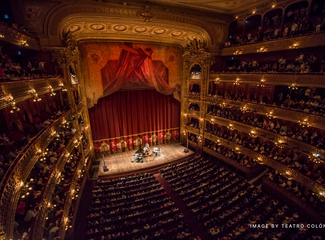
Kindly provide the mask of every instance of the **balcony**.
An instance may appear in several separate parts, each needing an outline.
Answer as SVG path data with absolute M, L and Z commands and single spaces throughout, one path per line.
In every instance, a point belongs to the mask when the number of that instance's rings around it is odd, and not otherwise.
M 237 51 L 242 53 L 240 54 L 250 54 L 257 53 L 262 48 L 267 50 L 267 52 L 278 51 L 289 50 L 291 45 L 292 47 L 295 43 L 299 48 L 299 49 L 304 48 L 317 47 L 325 45 L 325 33 L 319 33 L 315 34 L 297 37 L 291 38 L 284 38 L 271 41 L 262 42 L 258 43 L 231 47 L 223 48 L 221 51 L 221 56 L 232 56 Z
M 290 192 L 289 192 L 274 182 L 269 179 L 264 177 L 263 180 L 262 184 L 262 188 L 267 192 L 275 196 L 280 200 L 284 202 L 294 209 L 295 209 L 300 213 L 301 213 L 304 218 L 311 223 L 317 222 L 320 223 L 324 223 L 325 221 L 325 217 L 323 216 L 313 208 Z
M 3 37 L 0 38 L 3 41 L 22 47 L 35 50 L 40 50 L 40 44 L 38 39 L 32 36 L 25 32 L 20 31 L 16 29 L 9 27 L 1 23 L 0 24 L 0 33 Z
M 184 126 L 187 131 L 191 133 L 193 133 L 197 135 L 201 134 L 200 133 L 200 129 L 199 129 L 192 127 L 185 125 L 187 126 Z
M 219 98 L 208 97 L 207 100 L 209 102 L 214 102 L 216 105 L 224 103 L 229 106 L 238 108 L 246 106 L 247 109 L 255 112 L 262 115 L 266 115 L 266 113 L 272 112 L 272 117 L 287 120 L 293 122 L 304 121 L 302 120 L 307 119 L 311 126 L 317 128 L 321 129 L 325 129 L 325 117 L 318 115 L 308 113 L 299 111 L 295 111 L 290 109 L 278 107 L 270 105 L 265 105 L 254 103 L 246 102 L 242 102 L 230 100 Z
M 1 183 L 0 188 L 0 196 L 1 200 L 0 213 L 0 230 L 7 234 L 7 236 L 13 233 L 13 224 L 18 200 L 20 195 L 21 189 L 21 183 L 25 182 L 30 173 L 40 156 L 39 152 L 44 152 L 48 145 L 54 137 L 55 133 L 59 129 L 61 124 L 65 122 L 68 119 L 74 114 L 74 110 L 69 110 L 44 130 L 36 135 L 32 140 L 21 152 L 16 158 L 6 173 Z M 58 162 L 59 165 L 59 159 Z
M 193 116 L 198 117 L 196 118 L 200 118 L 200 111 L 196 111 L 196 110 L 189 109 L 187 114 Z
M 289 86 L 294 83 L 299 87 L 301 86 L 306 87 L 315 87 L 324 88 L 324 74 L 298 74 L 286 73 L 288 74 L 282 73 L 269 73 L 271 74 L 263 73 L 222 73 L 218 74 L 214 73 L 209 75 L 210 81 L 215 81 L 216 77 L 220 79 L 219 82 L 225 82 L 234 83 L 238 78 L 240 83 L 247 83 L 256 84 L 256 85 L 261 83 L 261 79 L 265 79 L 264 84 L 267 85 L 285 85 Z
M 26 80 L 22 81 L 12 82 L 1 83 L 0 94 L 0 110 L 5 108 L 10 105 L 6 98 L 11 94 L 15 102 L 18 103 L 34 97 L 31 93 L 32 88 L 36 91 L 39 96 L 50 92 L 49 85 L 55 91 L 63 88 L 59 85 L 64 81 L 60 78 L 42 78 L 44 79 Z
M 259 163 L 267 166 L 277 170 L 282 173 L 286 174 L 288 176 L 292 177 L 295 181 L 317 193 L 325 190 L 323 186 L 320 184 L 297 171 L 281 163 L 276 161 L 256 152 L 237 144 L 224 139 L 214 135 L 207 133 L 204 136 L 204 137 L 217 143 L 231 149 L 235 149 L 239 152 L 251 158 L 252 159 L 258 159 Z
M 290 148 L 302 152 L 300 153 L 308 154 L 312 155 L 314 153 L 319 152 L 322 158 L 325 158 L 325 151 L 318 148 L 314 146 L 301 141 L 296 140 L 289 137 L 283 136 L 279 134 L 256 127 L 242 123 L 223 118 L 215 116 L 209 115 L 207 114 L 205 119 L 210 122 L 212 118 L 214 123 L 225 126 L 229 126 L 229 124 L 232 124 L 233 128 L 239 130 L 237 131 L 248 133 L 248 134 L 252 133 L 252 131 L 258 136 L 269 139 L 271 141 L 276 141 L 281 140 Z
M 263 169 L 264 168 L 260 165 L 259 165 L 252 167 L 247 167 L 225 156 L 206 147 L 203 147 L 203 151 L 208 154 L 217 158 L 230 165 L 234 167 L 245 174 L 247 179 L 249 180 L 253 178 L 259 174 Z

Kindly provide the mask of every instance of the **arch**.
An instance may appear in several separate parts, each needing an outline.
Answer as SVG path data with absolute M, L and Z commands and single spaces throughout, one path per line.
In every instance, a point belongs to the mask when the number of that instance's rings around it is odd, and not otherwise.
M 284 12 L 283 8 L 274 8 L 264 13 L 262 17 L 262 26 L 265 30 L 266 27 L 275 26 L 281 26 L 282 16 L 283 18 L 283 12 Z M 270 19 L 270 22 L 269 26 L 266 26 L 266 21 L 265 23 L 266 18 Z M 276 19 L 273 19 L 277 14 L 279 17 L 277 21 L 278 22 L 276 25 Z
M 133 8 L 108 4 L 76 4 L 59 4 L 59 5 L 52 9 L 46 17 L 44 24 L 44 29 L 48 29 L 47 34 L 53 42 L 58 43 L 62 39 L 63 33 L 72 27 L 76 30 L 72 33 L 78 42 L 83 39 L 103 39 L 148 41 L 148 33 L 151 35 L 157 35 L 157 38 L 151 38 L 150 41 L 180 45 L 185 47 L 194 37 L 209 46 L 213 45 L 215 41 L 213 37 L 218 38 L 209 24 L 203 21 L 179 15 L 174 15 L 165 12 L 155 13 L 155 21 L 145 22 L 136 15 L 140 8 Z M 146 31 L 137 33 L 134 29 L 138 24 L 145 27 Z M 115 31 L 114 26 L 122 25 L 127 27 Z M 91 24 L 96 24 L 102 26 L 99 28 L 91 29 Z M 156 28 L 163 29 L 155 33 Z M 177 31 L 181 34 L 171 34 Z M 218 39 L 220 43 L 224 39 Z
M 244 35 L 247 36 L 249 34 L 253 35 L 257 35 L 259 28 L 262 24 L 262 15 L 260 14 L 255 14 L 245 19 L 245 28 Z
M 200 107 L 198 103 L 196 102 L 192 102 L 191 104 L 190 102 L 188 109 L 191 110 L 200 111 Z
M 295 21 L 294 20 L 294 18 L 295 12 L 294 14 L 295 9 L 299 9 L 300 10 L 302 6 L 305 8 L 307 8 L 309 6 L 309 2 L 307 1 L 298 1 L 286 6 L 286 7 L 284 11 L 284 23 L 291 22 Z M 292 12 L 292 13 L 289 17 L 288 14 L 291 10 Z M 307 12 L 306 10 L 305 13 Z
M 310 9 L 310 15 L 311 19 L 312 17 L 316 17 L 321 15 L 325 15 L 325 4 L 324 0 L 314 0 L 311 2 Z
M 242 17 L 241 19 L 237 19 L 231 22 L 228 26 L 228 40 L 231 41 L 235 39 L 236 39 L 237 36 L 242 36 L 244 29 L 244 25 L 245 21 Z
M 202 77 L 203 71 L 200 64 L 196 63 L 193 63 L 190 68 L 190 79 L 201 79 Z

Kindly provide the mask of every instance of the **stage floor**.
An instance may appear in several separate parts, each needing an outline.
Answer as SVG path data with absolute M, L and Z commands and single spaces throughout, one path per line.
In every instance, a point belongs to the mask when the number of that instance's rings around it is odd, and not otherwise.
M 113 154 L 109 156 L 104 158 L 105 163 L 108 169 L 107 173 L 103 171 L 103 159 L 97 159 L 100 160 L 99 171 L 98 173 L 99 177 L 104 177 L 113 175 L 117 175 L 144 170 L 151 168 L 158 167 L 165 164 L 171 163 L 178 160 L 191 155 L 195 152 L 189 150 L 189 153 L 184 153 L 185 147 L 180 144 L 182 143 L 174 143 L 172 144 L 160 145 L 157 147 L 161 148 L 161 155 L 157 157 L 147 157 L 143 159 L 143 163 L 139 163 L 133 162 L 134 158 L 133 156 L 136 150 L 127 151 L 122 153 Z M 150 147 L 150 154 L 152 153 L 153 147 Z

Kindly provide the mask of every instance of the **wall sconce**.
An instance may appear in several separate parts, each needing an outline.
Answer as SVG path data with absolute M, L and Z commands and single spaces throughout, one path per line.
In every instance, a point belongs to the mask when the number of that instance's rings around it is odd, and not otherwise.
M 55 96 L 56 94 L 54 91 L 54 90 L 51 85 L 49 86 L 50 96 Z
M 246 113 L 248 110 L 247 106 L 242 106 L 244 107 L 240 107 L 240 111 L 243 111 L 241 112 Z
M 260 82 L 261 83 L 256 85 L 260 87 L 265 87 L 265 83 L 264 85 L 265 79 L 261 79 Z
M 275 145 L 280 148 L 284 148 L 284 141 L 280 140 L 279 139 L 276 143 L 275 141 Z
M 230 130 L 234 130 L 233 125 L 234 124 L 229 124 L 229 126 L 227 128 Z
M 0 38 L 4 38 L 5 36 L 2 34 L 0 34 Z
M 220 78 L 218 76 L 215 80 L 214 84 L 220 84 Z
M 266 113 L 266 116 L 270 119 L 274 118 L 273 113 L 271 110 L 269 113 Z
M 224 102 L 219 105 L 222 109 L 223 108 L 226 107 L 226 103 Z
M 221 143 L 219 139 L 217 139 L 217 145 L 221 145 Z
M 21 45 L 26 47 L 30 46 L 29 45 L 26 40 L 21 40 Z
M 277 6 L 274 4 L 273 3 L 272 8 L 275 8 Z
M 184 113 L 185 118 L 187 115 L 187 113 Z
M 257 52 L 263 53 L 261 52 L 267 52 L 267 48 L 263 47 L 259 47 L 261 48 L 257 49 Z
M 313 153 L 312 155 L 308 156 L 309 159 L 315 163 L 319 163 L 323 162 L 321 159 L 320 154 L 318 153 Z
M 292 83 L 288 88 L 292 90 L 297 90 L 298 88 L 296 84 L 294 83 Z
M 200 121 L 203 121 L 203 118 L 200 118 Z
M 65 84 L 61 83 L 58 85 L 62 87 L 62 89 L 62 91 L 67 91 L 66 87 L 65 89 L 64 87 L 63 89 L 64 85 Z
M 201 144 L 202 140 L 202 139 L 199 135 L 198 139 Z
M 291 173 L 288 169 L 285 173 L 285 174 L 290 176 L 291 174 Z
M 234 81 L 233 85 L 240 85 L 239 81 L 241 80 L 238 78 L 237 78 L 235 82 Z
M 186 130 L 185 131 L 184 129 L 183 134 L 186 135 Z
M 214 124 L 214 119 L 211 119 L 210 124 L 214 125 L 212 124 Z
M 253 138 L 257 138 L 256 132 L 252 130 L 251 132 L 250 130 L 249 136 Z
M 35 102 L 43 100 L 42 99 L 38 97 L 38 95 L 35 89 L 31 89 L 33 90 L 30 90 L 30 92 L 34 99 L 32 100 Z
M 236 19 L 238 19 L 238 16 L 236 16 Z
M 240 153 L 240 148 L 239 147 L 235 147 L 235 151 L 238 153 Z
M 253 9 L 252 14 L 255 14 L 256 12 L 256 10 L 254 10 Z
M 10 113 L 14 113 L 14 110 L 19 111 L 20 111 L 20 107 L 19 109 L 16 105 L 16 103 L 12 95 L 10 93 L 6 98 L 7 101 L 11 108 Z
M 242 54 L 242 51 L 236 50 L 234 53 L 234 55 L 238 55 Z
M 299 45 L 299 43 L 294 43 L 294 44 L 289 46 L 289 49 L 297 49 Z
M 299 126 L 306 127 L 310 127 L 311 126 L 308 121 L 308 119 L 304 119 L 303 121 L 299 121 L 297 122 L 301 125 Z

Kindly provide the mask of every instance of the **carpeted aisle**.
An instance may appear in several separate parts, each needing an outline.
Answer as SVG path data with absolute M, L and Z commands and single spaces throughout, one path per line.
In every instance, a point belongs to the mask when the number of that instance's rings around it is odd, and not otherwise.
M 193 213 L 189 210 L 187 206 L 177 194 L 169 183 L 165 181 L 164 177 L 161 176 L 160 173 L 158 173 L 154 175 L 158 182 L 162 185 L 165 190 L 167 194 L 175 204 L 175 205 L 184 215 L 184 219 L 189 225 L 194 234 L 195 237 L 198 236 L 203 240 L 209 240 L 210 236 L 204 228 L 203 226 L 204 225 L 197 221 L 197 220 Z

